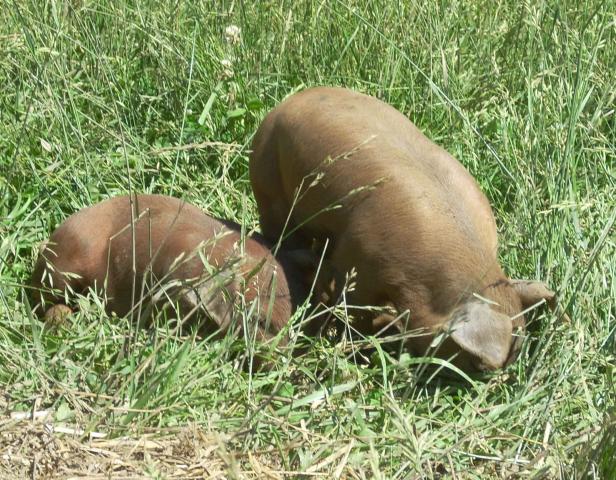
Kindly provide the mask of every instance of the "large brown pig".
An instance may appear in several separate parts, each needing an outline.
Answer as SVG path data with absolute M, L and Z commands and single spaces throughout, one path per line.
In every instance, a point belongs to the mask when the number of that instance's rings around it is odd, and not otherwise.
M 515 358 L 520 346 L 519 338 L 525 325 L 523 311 L 544 299 L 551 303 L 555 294 L 541 283 L 509 280 L 498 263 L 496 225 L 489 203 L 473 178 L 456 159 L 426 137 L 400 112 L 373 97 L 340 88 L 319 87 L 306 90 L 290 97 L 268 114 L 254 137 L 250 162 L 250 176 L 259 211 L 263 235 L 273 242 L 285 233 L 292 233 L 289 241 L 308 245 L 316 239 L 319 243 L 330 242 L 328 262 L 340 274 L 356 269 L 356 286 L 346 297 L 348 304 L 393 307 L 395 314 L 358 318 L 357 327 L 367 333 L 374 333 L 389 323 L 406 333 L 413 330 L 424 334 L 410 337 L 408 345 L 416 354 L 425 354 L 439 332 L 450 333 L 435 353 L 446 358 L 457 353 L 454 363 L 466 370 L 492 370 L 502 367 Z
M 240 225 L 211 218 L 196 207 L 176 198 L 158 195 L 117 196 L 77 212 L 60 225 L 41 249 L 30 284 L 38 315 L 49 318 L 70 312 L 64 298 L 72 292 L 82 294 L 93 288 L 104 295 L 106 311 L 122 317 L 132 312 L 139 314 L 165 304 L 180 308 L 174 312 L 180 316 L 199 317 L 208 330 L 225 332 L 233 323 L 241 293 L 246 303 L 257 301 L 254 318 L 258 339 L 264 340 L 279 332 L 288 322 L 296 306 L 304 300 L 306 291 L 304 276 L 292 259 L 282 254 L 275 258 L 264 240 L 258 236 L 246 237 L 242 246 Z

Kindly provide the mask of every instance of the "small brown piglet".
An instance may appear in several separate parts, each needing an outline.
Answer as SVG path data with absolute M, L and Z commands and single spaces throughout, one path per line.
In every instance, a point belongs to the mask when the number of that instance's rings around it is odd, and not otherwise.
M 390 326 L 405 333 L 416 332 L 408 340 L 408 347 L 417 354 L 426 354 L 446 332 L 448 336 L 436 354 L 447 358 L 457 354 L 454 363 L 466 370 L 495 370 L 516 358 L 525 326 L 524 312 L 541 301 L 554 302 L 555 294 L 540 282 L 508 280 L 498 261 L 496 225 L 489 202 L 473 178 L 456 159 L 429 139 L 401 113 L 378 99 L 342 88 L 317 87 L 292 95 L 267 115 L 254 137 L 250 162 L 250 177 L 258 207 L 263 235 L 274 242 L 284 233 L 292 232 L 289 242 L 297 246 L 330 243 L 328 261 L 340 279 L 354 268 L 357 274 L 354 291 L 347 292 L 347 304 L 388 306 L 394 313 L 375 316 L 357 315 L 356 326 L 365 333 L 376 333 Z
M 30 284 L 36 312 L 47 319 L 72 311 L 65 301 L 71 293 L 84 294 L 91 288 L 103 296 L 106 311 L 121 316 L 150 312 L 152 307 L 171 306 L 177 318 L 198 318 L 208 332 L 218 331 L 224 333 L 233 325 L 240 331 L 242 322 L 235 314 L 242 299 L 247 306 L 256 301 L 251 329 L 261 341 L 271 338 L 285 327 L 295 309 L 306 298 L 308 277 L 298 266 L 292 253 L 282 253 L 275 257 L 270 251 L 270 246 L 258 235 L 241 239 L 240 225 L 211 218 L 196 207 L 176 198 L 158 195 L 117 196 L 75 213 L 59 226 L 41 248 Z

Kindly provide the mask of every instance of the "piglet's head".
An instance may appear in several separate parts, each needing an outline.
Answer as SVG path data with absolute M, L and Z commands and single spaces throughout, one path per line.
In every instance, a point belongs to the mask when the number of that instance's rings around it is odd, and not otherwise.
M 268 251 L 256 250 L 253 244 L 254 252 L 247 252 L 235 266 L 232 279 L 226 282 L 224 295 L 217 295 L 208 306 L 209 315 L 222 332 L 231 328 L 246 332 L 248 337 L 260 342 L 271 340 L 284 330 L 296 309 L 306 300 L 310 287 L 315 262 L 310 253 L 304 250 L 282 251 L 275 257 Z M 288 340 L 284 336 L 278 340 L 283 344 Z M 232 309 L 229 302 L 232 298 Z

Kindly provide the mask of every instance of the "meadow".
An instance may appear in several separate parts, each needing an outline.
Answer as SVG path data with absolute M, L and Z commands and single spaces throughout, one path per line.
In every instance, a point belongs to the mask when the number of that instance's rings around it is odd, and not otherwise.
M 616 6 L 613 1 L 561 2 L 338 0 L 156 2 L 0 0 L 0 365 L 0 478 L 342 478 L 347 479 L 616 478 L 616 303 L 615 186 Z M 164 328 L 136 330 L 129 320 L 106 317 L 97 298 L 84 299 L 68 324 L 52 330 L 33 317 L 23 292 L 40 244 L 71 212 L 109 197 L 131 191 L 159 193 L 182 197 L 214 215 L 239 221 L 248 232 L 259 228 L 248 176 L 250 140 L 264 115 L 288 95 L 312 85 L 340 85 L 377 96 L 403 112 L 434 141 L 448 150 L 475 176 L 493 206 L 499 230 L 501 263 L 511 277 L 545 280 L 556 292 L 571 321 L 547 310 L 538 311 L 518 362 L 493 375 L 470 379 L 430 374 L 420 359 L 387 353 L 375 339 L 306 339 L 298 329 L 302 319 L 315 314 L 309 305 L 297 312 L 290 327 L 299 345 L 309 346 L 302 356 L 293 356 L 290 348 L 272 352 L 272 368 L 258 373 L 242 368 L 243 340 L 207 341 Z

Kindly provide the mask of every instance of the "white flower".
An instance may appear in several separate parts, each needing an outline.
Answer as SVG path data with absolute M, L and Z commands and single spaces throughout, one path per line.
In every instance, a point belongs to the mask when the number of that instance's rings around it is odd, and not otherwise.
M 232 45 L 236 44 L 240 42 L 240 37 L 241 31 L 240 27 L 234 25 L 230 25 L 225 28 L 225 39 L 228 44 Z
M 234 76 L 233 64 L 231 60 L 227 59 L 222 59 L 221 62 L 220 62 L 223 68 L 223 74 L 226 78 L 230 78 Z

